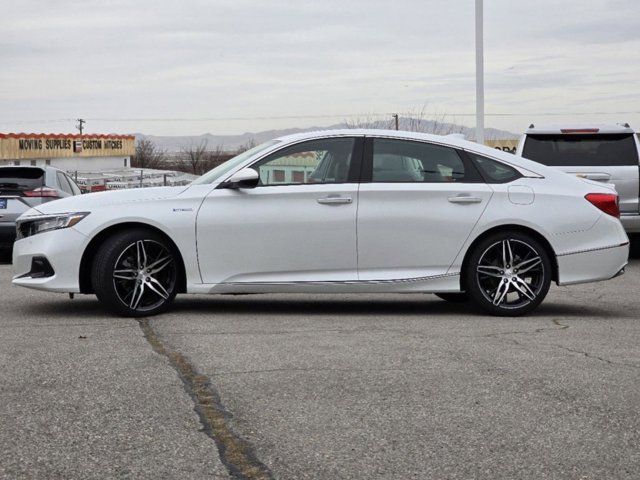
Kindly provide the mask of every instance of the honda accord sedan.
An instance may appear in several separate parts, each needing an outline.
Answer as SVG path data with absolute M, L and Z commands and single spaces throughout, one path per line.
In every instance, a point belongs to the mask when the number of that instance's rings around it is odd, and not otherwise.
M 110 312 L 127 316 L 147 316 L 167 310 L 178 293 L 238 294 L 243 293 L 434 293 L 446 301 L 467 302 L 491 314 L 513 316 L 529 313 L 543 301 L 552 283 L 565 285 L 606 280 L 622 273 L 628 260 L 629 240 L 619 220 L 618 197 L 613 187 L 568 175 L 546 166 L 454 137 L 375 130 L 342 130 L 297 134 L 269 141 L 241 154 L 203 175 L 188 186 L 93 193 L 38 205 L 19 217 L 13 256 L 15 274 L 12 284 L 46 291 L 94 294 Z

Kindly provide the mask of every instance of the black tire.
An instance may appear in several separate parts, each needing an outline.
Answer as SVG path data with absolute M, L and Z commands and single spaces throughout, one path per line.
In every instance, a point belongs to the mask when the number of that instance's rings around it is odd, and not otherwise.
M 545 298 L 550 286 L 552 275 L 552 266 L 549 254 L 542 244 L 529 235 L 513 231 L 503 231 L 489 236 L 474 246 L 467 261 L 463 277 L 465 288 L 474 304 L 487 313 L 498 316 L 518 316 L 527 314 L 536 308 Z
M 465 292 L 446 292 L 444 293 L 436 293 L 435 295 L 445 301 L 452 303 L 465 303 L 469 301 L 469 295 Z
M 138 228 L 133 230 L 119 232 L 106 239 L 98 249 L 92 263 L 91 280 L 93 289 L 98 299 L 113 313 L 129 317 L 139 317 L 155 315 L 164 311 L 170 306 L 177 293 L 179 269 L 178 264 L 179 255 L 174 246 L 158 233 L 148 230 Z

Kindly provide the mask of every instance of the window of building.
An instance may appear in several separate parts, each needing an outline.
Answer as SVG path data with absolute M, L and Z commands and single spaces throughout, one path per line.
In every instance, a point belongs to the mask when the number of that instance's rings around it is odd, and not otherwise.
M 127 167 L 127 162 L 128 164 L 127 159 L 128 158 L 125 158 L 124 161 L 124 167 Z
M 292 183 L 305 183 L 305 172 L 303 171 L 293 171 L 292 174 Z
M 15 160 L 14 163 L 15 166 L 20 166 L 21 162 L 19 160 Z
M 45 162 L 46 165 L 51 165 L 51 161 L 50 159 L 46 159 Z
M 283 170 L 273 170 L 273 174 L 272 178 L 274 183 L 284 183 L 285 181 L 285 171 Z
M 35 166 L 37 165 L 37 161 L 35 160 L 31 160 L 30 163 L 31 166 Z

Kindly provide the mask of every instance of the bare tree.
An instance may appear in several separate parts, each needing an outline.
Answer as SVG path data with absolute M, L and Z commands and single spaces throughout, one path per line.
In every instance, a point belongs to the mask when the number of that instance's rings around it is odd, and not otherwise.
M 194 174 L 199 175 L 203 173 L 204 168 L 204 164 L 206 160 L 207 148 L 208 140 L 203 140 L 197 145 L 192 144 L 187 148 L 182 150 L 182 152 L 185 156 L 188 164 L 190 168 L 190 172 Z
M 238 147 L 236 150 L 236 155 L 255 147 L 256 145 L 256 141 L 252 138 L 246 142 Z
M 131 166 L 137 168 L 162 168 L 165 164 L 167 159 L 166 156 L 166 151 L 158 149 L 152 141 L 148 139 L 142 139 L 137 142 L 134 156 L 131 160 Z
M 205 159 L 203 163 L 203 170 L 207 171 L 216 167 L 223 163 L 234 155 L 226 152 L 225 151 L 223 145 L 217 145 L 215 149 L 207 151 L 205 155 Z
M 467 127 L 457 124 L 455 118 L 448 118 L 447 114 L 429 113 L 426 104 L 418 109 L 411 110 L 398 114 L 398 122 L 400 130 L 425 133 L 430 133 L 440 135 L 446 135 L 454 133 L 465 133 L 468 131 Z M 395 116 L 390 114 L 387 119 L 381 119 L 374 116 L 368 116 L 346 120 L 344 123 L 347 128 L 371 128 L 395 130 Z

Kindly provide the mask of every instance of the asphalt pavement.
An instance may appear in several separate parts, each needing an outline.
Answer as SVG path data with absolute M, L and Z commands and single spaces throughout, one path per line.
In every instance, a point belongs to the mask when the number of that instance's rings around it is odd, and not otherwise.
M 552 289 L 545 303 L 531 316 L 516 319 L 487 317 L 428 295 L 264 295 L 179 297 L 172 312 L 140 321 L 107 316 L 94 297 L 43 293 L 10 286 L 11 266 L 0 266 L 3 301 L 0 316 L 0 478 L 118 478 L 443 479 L 595 479 L 638 478 L 640 455 L 640 260 L 633 260 L 625 275 L 608 282 Z

